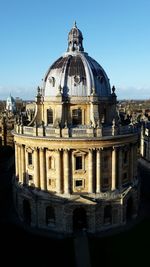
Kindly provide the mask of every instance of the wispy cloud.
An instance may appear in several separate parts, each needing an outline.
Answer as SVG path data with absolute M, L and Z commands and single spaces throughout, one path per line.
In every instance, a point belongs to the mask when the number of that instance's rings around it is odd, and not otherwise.
M 150 99 L 150 87 L 143 87 L 125 86 L 116 86 L 116 94 L 118 99 Z M 10 94 L 14 97 L 19 97 L 25 100 L 35 99 L 36 91 L 36 87 L 28 86 L 29 87 L 17 86 L 8 87 L 4 86 L 0 86 L 0 99 L 1 99 L 5 100 Z
M 130 86 L 126 87 L 120 86 L 117 89 L 116 87 L 116 92 L 118 99 L 150 99 L 150 87 L 138 87 Z
M 32 87 L 24 87 L 20 86 L 16 87 L 10 87 L 0 86 L 0 99 L 4 100 L 8 98 L 7 97 L 11 94 L 14 97 L 19 97 L 25 100 L 34 99 L 36 94 L 36 89 Z

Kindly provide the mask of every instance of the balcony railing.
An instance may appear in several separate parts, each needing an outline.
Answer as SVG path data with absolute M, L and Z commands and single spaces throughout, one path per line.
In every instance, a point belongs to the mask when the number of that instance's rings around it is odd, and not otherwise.
M 33 127 L 18 125 L 16 125 L 14 131 L 15 133 L 30 136 L 37 136 L 42 137 L 44 136 L 48 138 L 69 138 L 67 137 L 76 138 L 88 138 L 112 136 L 123 135 L 134 133 L 138 133 L 138 127 L 135 125 L 130 125 L 120 126 L 122 125 L 116 126 L 103 126 L 95 128 L 90 126 L 85 126 L 81 125 L 80 127 L 72 128 L 74 127 L 66 128 L 56 128 L 47 126 L 43 126 L 37 127 L 38 126 Z

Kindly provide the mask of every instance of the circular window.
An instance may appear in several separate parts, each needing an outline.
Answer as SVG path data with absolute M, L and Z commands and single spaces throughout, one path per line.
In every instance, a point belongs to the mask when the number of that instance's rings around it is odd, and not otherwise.
M 80 76 L 74 76 L 74 82 L 77 84 L 81 83 L 80 82 Z

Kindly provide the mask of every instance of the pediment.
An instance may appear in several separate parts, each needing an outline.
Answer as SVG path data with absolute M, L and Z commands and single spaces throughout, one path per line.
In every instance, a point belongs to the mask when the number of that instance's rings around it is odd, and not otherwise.
M 75 152 L 74 150 L 72 154 L 75 155 L 86 155 L 88 153 L 82 150 L 75 150 Z
M 89 205 L 96 205 L 96 202 L 91 199 L 86 199 L 88 198 L 80 196 L 73 201 L 76 202 Z

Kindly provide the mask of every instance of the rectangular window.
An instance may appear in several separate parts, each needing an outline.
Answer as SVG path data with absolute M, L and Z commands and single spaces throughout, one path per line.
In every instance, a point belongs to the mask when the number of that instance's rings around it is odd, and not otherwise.
M 47 112 L 47 123 L 49 124 L 53 124 L 53 110 L 52 109 L 48 109 Z
M 75 170 L 82 170 L 83 169 L 82 162 L 82 156 L 76 156 L 75 159 Z
M 53 185 L 52 184 L 52 180 L 50 178 L 49 180 L 49 186 Z
M 28 175 L 29 182 L 30 181 L 34 178 L 33 177 L 32 175 Z
M 82 124 L 82 110 L 80 109 L 76 109 L 72 111 L 72 124 L 74 125 L 78 125 Z
M 55 158 L 52 156 L 50 156 L 48 160 L 48 163 L 49 169 L 55 169 Z
M 83 185 L 83 180 L 76 180 L 75 182 L 75 186 L 78 187 L 84 186 Z
M 29 152 L 28 155 L 28 165 L 32 165 L 32 153 Z

